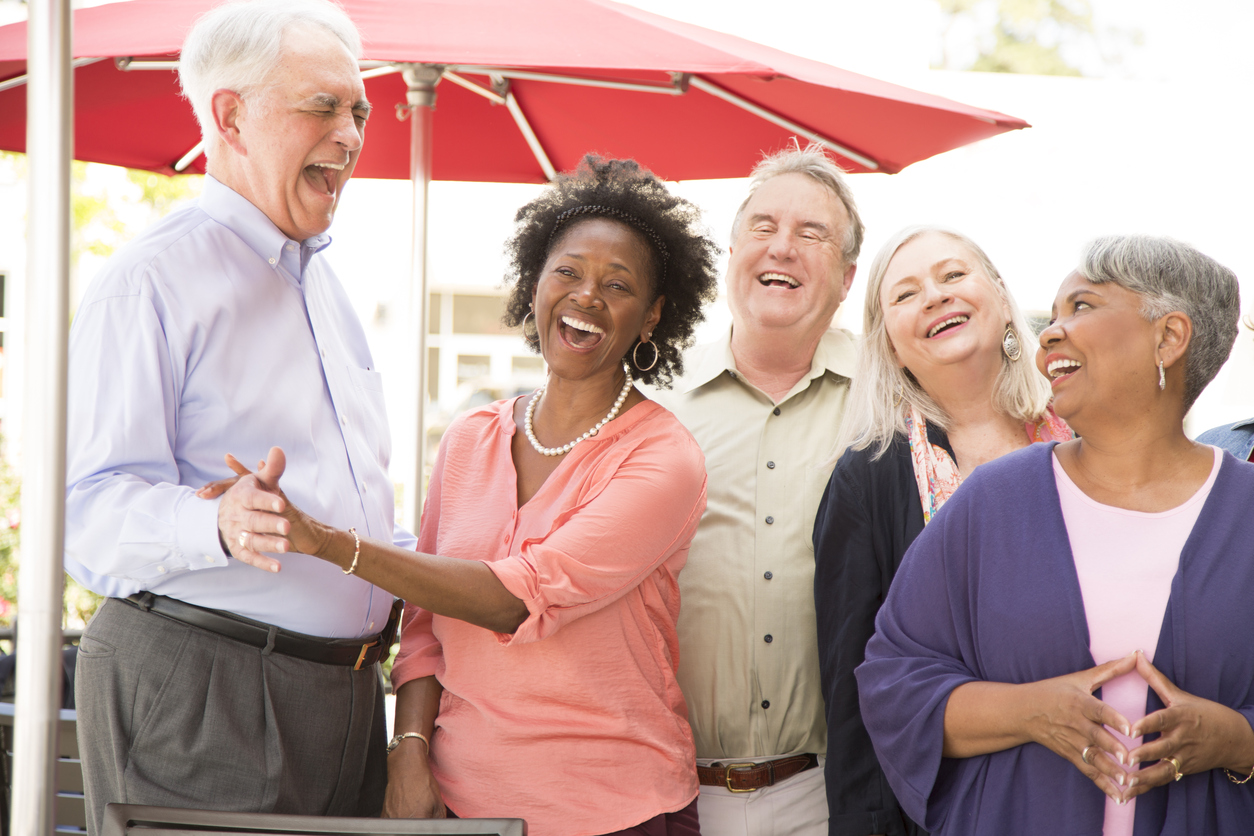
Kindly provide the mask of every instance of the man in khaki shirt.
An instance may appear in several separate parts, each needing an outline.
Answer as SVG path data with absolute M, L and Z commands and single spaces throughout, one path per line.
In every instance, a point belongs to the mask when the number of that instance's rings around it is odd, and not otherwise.
M 764 159 L 754 170 L 750 194 L 737 215 L 726 282 L 733 323 L 729 335 L 688 353 L 684 377 L 658 399 L 677 414 L 703 448 L 708 472 L 708 505 L 681 576 L 679 681 L 687 699 L 702 781 L 699 809 L 703 832 L 725 836 L 779 834 L 827 835 L 827 807 L 821 766 L 826 738 L 816 639 L 812 530 L 854 365 L 854 343 L 847 332 L 831 329 L 832 319 L 854 279 L 864 229 L 841 171 L 817 148 L 787 150 Z

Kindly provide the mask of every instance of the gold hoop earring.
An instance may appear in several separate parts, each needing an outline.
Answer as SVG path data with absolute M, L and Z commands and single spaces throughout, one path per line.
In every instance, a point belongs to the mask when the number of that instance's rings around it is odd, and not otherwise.
M 1003 335 L 1002 346 L 1003 352 L 1008 359 L 1013 362 L 1019 360 L 1022 355 L 1022 349 L 1018 334 L 1011 324 L 1007 324 L 1006 329 Z
M 1158 364 L 1159 376 L 1158 386 L 1161 391 L 1165 390 L 1166 381 L 1165 380 L 1165 370 L 1163 361 L 1159 360 Z
M 530 311 L 525 315 L 521 325 L 522 335 L 525 341 L 529 344 L 534 344 L 538 343 L 539 339 L 538 325 L 536 324 L 534 311 Z M 527 329 L 527 320 L 532 319 L 533 334 L 528 334 Z
M 660 358 L 660 352 L 655 344 L 646 339 L 638 342 L 633 350 L 632 355 L 633 364 L 640 372 L 646 372 L 654 368 L 657 364 Z M 654 357 L 651 363 L 646 367 L 641 365 L 638 359 L 638 350 L 643 345 L 647 345 L 651 346 L 654 352 Z

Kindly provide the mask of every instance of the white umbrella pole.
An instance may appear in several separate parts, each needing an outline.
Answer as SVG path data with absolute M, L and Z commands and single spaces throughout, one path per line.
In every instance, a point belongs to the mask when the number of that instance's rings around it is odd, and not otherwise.
M 58 724 L 62 682 L 61 664 L 65 474 L 66 394 L 70 224 L 70 163 L 72 152 L 71 10 L 69 0 L 31 0 L 28 27 L 28 148 L 29 162 L 28 302 L 22 503 L 22 525 L 16 684 L 16 717 L 11 823 L 13 836 L 48 836 L 54 829 Z
M 428 187 L 431 177 L 435 88 L 441 77 L 443 67 L 421 64 L 405 65 L 403 73 L 408 88 L 407 95 L 411 131 L 410 166 L 413 197 L 410 324 L 410 346 L 415 368 L 412 402 L 415 418 L 411 434 L 416 446 L 411 465 L 407 467 L 402 514 L 403 524 L 414 533 L 418 533 L 423 503 L 426 449 L 425 417 L 427 394 L 427 340 L 428 312 L 427 249 Z

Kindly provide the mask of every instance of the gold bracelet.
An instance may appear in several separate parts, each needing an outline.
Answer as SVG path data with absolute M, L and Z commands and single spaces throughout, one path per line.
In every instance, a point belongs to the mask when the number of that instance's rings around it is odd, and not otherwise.
M 1239 785 L 1243 785 L 1249 782 L 1254 776 L 1254 768 L 1252 768 L 1250 774 L 1243 779 L 1238 780 L 1236 776 L 1231 771 L 1224 767 L 1224 772 L 1233 783 Z
M 360 550 L 360 539 L 355 528 L 350 528 L 349 531 L 353 536 L 355 541 L 355 548 L 353 558 L 350 567 L 342 571 L 346 575 L 354 574 L 357 567 Z
M 430 752 L 430 744 L 428 738 L 423 734 L 416 732 L 408 732 L 395 735 L 388 744 L 386 748 L 387 753 L 390 754 L 404 739 L 411 738 L 416 738 L 421 740 L 426 748 L 428 756 Z

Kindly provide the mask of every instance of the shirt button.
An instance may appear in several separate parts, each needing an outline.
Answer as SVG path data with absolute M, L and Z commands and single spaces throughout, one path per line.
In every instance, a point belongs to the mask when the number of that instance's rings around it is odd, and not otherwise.
M 360 487 L 362 492 L 367 492 L 367 487 L 365 483 L 362 483 Z
M 206 562 L 212 563 L 214 560 L 213 556 L 206 554 L 204 558 Z
M 272 257 L 268 259 L 269 264 L 271 265 L 275 265 L 276 263 L 276 259 Z
M 340 421 L 343 426 L 347 426 L 347 422 L 346 417 L 341 417 Z
M 768 525 L 773 524 L 774 520 L 773 516 L 766 516 L 765 521 Z
M 768 461 L 766 465 L 768 469 L 774 469 L 776 466 L 774 462 L 772 461 Z
M 773 578 L 773 572 L 769 571 L 764 572 L 763 578 L 769 581 Z
M 775 407 L 773 410 L 773 415 L 778 416 L 782 413 L 779 407 Z
M 374 621 L 371 621 L 368 626 L 368 629 L 373 630 L 375 623 Z
M 326 358 L 326 354 L 325 350 L 321 350 L 320 353 L 321 357 L 324 359 Z
M 761 707 L 764 709 L 769 709 L 770 705 L 770 701 L 768 700 L 763 700 L 761 703 Z
M 288 242 L 285 246 L 285 247 L 289 252 L 295 250 L 295 244 L 291 242 Z
M 167 570 L 165 566 L 158 566 L 157 569 L 158 574 L 166 574 Z
M 766 634 L 764 637 L 764 642 L 769 643 L 773 642 L 773 636 L 770 634 Z
M 729 375 L 734 379 L 737 377 L 737 373 L 734 371 L 729 371 Z

